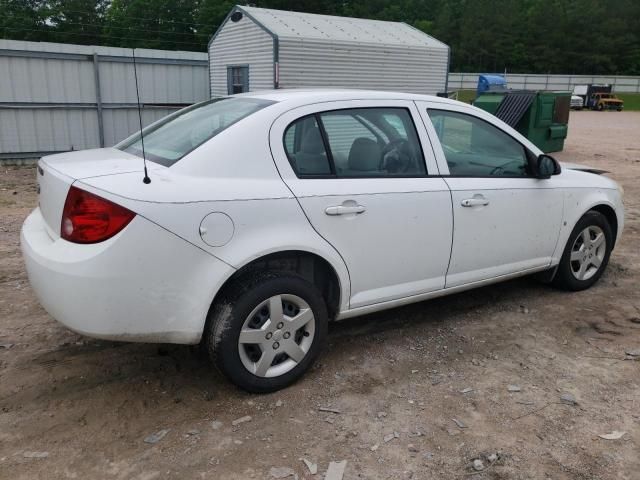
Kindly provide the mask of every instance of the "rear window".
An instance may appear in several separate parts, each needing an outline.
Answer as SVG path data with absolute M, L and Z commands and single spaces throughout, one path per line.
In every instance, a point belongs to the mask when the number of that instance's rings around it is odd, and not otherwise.
M 233 124 L 275 102 L 260 99 L 231 97 L 211 100 L 188 107 L 168 116 L 157 124 L 143 130 L 145 153 L 148 160 L 167 166 L 171 166 L 187 154 Z M 142 144 L 139 132 L 133 136 L 128 138 L 115 147 L 121 150 L 142 157 Z

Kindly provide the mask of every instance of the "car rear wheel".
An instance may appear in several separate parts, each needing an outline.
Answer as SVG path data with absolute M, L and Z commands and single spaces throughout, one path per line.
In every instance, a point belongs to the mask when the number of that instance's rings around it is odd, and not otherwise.
M 205 335 L 205 346 L 218 369 L 232 382 L 244 390 L 259 393 L 276 391 L 289 385 L 301 377 L 317 357 L 326 338 L 328 317 L 325 303 L 321 293 L 315 286 L 304 279 L 295 275 L 267 273 L 255 276 L 249 280 L 240 281 L 223 294 L 213 307 L 208 319 Z
M 590 287 L 600 278 L 608 263 L 613 243 L 613 236 L 611 228 L 605 216 L 595 211 L 589 211 L 577 223 L 570 236 L 562 256 L 553 284 L 563 289 L 575 291 L 582 290 Z

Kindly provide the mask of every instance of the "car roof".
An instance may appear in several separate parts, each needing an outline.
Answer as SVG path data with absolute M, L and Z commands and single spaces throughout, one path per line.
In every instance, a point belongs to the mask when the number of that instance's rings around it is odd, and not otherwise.
M 301 105 L 319 102 L 347 100 L 396 100 L 419 101 L 429 101 L 457 105 L 463 104 L 462 103 L 451 99 L 429 95 L 418 94 L 387 91 L 352 89 L 340 88 L 316 88 L 304 89 L 283 89 L 259 91 L 235 95 L 234 97 L 256 98 L 278 102 L 296 103 Z

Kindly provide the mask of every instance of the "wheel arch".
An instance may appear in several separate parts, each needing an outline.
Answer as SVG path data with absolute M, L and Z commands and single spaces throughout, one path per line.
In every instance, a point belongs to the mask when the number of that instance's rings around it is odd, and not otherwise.
M 342 303 L 345 299 L 345 290 L 348 286 L 348 279 L 342 279 L 334 265 L 328 260 L 317 253 L 306 250 L 292 249 L 265 253 L 255 258 L 248 260 L 227 278 L 216 293 L 211 303 L 211 309 L 218 300 L 224 296 L 227 291 L 242 282 L 244 277 L 265 271 L 295 273 L 318 287 L 325 300 L 330 320 L 335 319 L 342 307 Z
M 570 232 L 563 246 L 559 263 L 539 278 L 544 282 L 550 282 L 561 289 L 573 291 L 583 290 L 589 287 L 600 278 L 605 267 L 601 268 L 599 263 L 595 273 L 589 277 L 584 278 L 575 276 L 571 266 L 573 258 L 568 257 L 574 243 L 585 227 L 591 225 L 594 220 L 588 220 L 581 222 L 590 214 L 593 219 L 593 213 L 597 213 L 604 217 L 604 221 L 608 224 L 612 235 L 612 243 L 610 251 L 605 253 L 604 262 L 608 262 L 608 256 L 613 249 L 618 235 L 618 217 L 615 209 L 605 198 L 590 203 L 588 208 L 576 210 L 577 215 L 575 221 L 569 224 Z M 587 259 L 586 257 L 578 261 L 583 267 Z M 587 251 L 590 257 L 598 252 Z M 570 236 L 575 230 L 576 236 Z
M 611 228 L 613 236 L 613 242 L 612 249 L 614 248 L 617 240 L 618 230 L 618 220 L 617 215 L 613 207 L 605 203 L 601 203 L 591 207 L 590 209 L 583 213 L 583 215 L 589 211 L 595 211 L 602 214 L 607 220 Z
M 555 250 L 553 254 L 550 267 L 554 270 L 561 258 L 571 233 L 576 225 L 584 215 L 590 211 L 596 211 L 604 216 L 610 224 L 613 234 L 613 246 L 614 246 L 620 234 L 621 228 L 624 222 L 623 211 L 617 211 L 623 208 L 614 196 L 610 194 L 608 189 L 594 189 L 583 195 L 577 195 L 574 193 L 565 198 L 563 220 Z

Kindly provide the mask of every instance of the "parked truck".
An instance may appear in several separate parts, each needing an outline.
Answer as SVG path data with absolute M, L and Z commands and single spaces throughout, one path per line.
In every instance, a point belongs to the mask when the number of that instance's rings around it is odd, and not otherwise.
M 623 101 L 614 94 L 610 93 L 594 93 L 590 99 L 590 108 L 593 110 L 603 111 L 604 110 L 612 110 L 623 111 Z
M 603 111 L 604 110 L 613 110 L 622 111 L 624 103 L 612 91 L 612 86 L 609 84 L 591 84 L 587 85 L 578 85 L 574 87 L 573 96 L 580 96 L 583 100 L 583 107 L 593 110 Z M 577 103 L 572 102 L 572 108 L 578 108 Z

